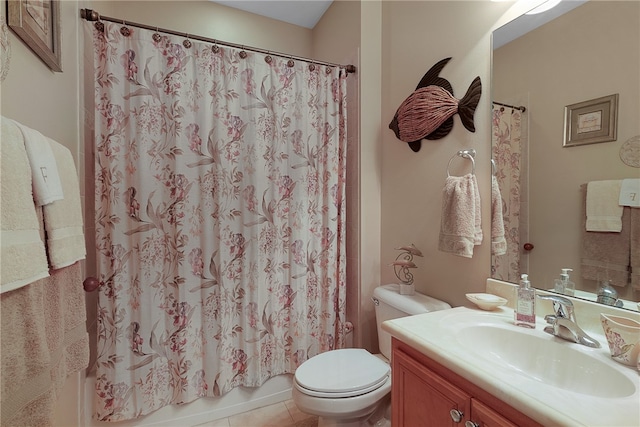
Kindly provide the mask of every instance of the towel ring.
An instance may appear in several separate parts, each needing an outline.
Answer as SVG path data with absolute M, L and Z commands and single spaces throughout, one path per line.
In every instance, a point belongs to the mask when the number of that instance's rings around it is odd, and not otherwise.
M 451 177 L 449 170 L 450 166 L 452 162 L 456 157 L 456 156 L 469 159 L 472 163 L 472 174 L 476 175 L 475 174 L 475 157 L 476 153 L 475 149 L 469 149 L 467 150 L 461 150 L 459 151 L 453 156 L 450 159 L 447 166 L 447 177 Z

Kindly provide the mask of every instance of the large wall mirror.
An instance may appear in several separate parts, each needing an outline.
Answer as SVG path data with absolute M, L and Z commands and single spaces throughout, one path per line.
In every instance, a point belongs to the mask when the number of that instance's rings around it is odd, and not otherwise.
M 611 280 L 624 308 L 639 310 L 640 286 L 620 282 L 613 266 L 606 259 L 596 279 L 583 279 L 584 223 L 585 185 L 592 181 L 640 178 L 640 170 L 620 156 L 631 145 L 638 157 L 640 129 L 640 2 L 636 1 L 564 1 L 548 12 L 556 15 L 550 20 L 542 15 L 523 15 L 493 33 L 492 80 L 493 121 L 492 126 L 492 156 L 494 174 L 502 199 L 505 246 L 493 237 L 492 277 L 517 284 L 521 273 L 528 273 L 533 287 L 551 291 L 563 268 L 571 268 L 570 278 L 576 285 L 576 296 L 594 300 L 602 283 Z M 564 107 L 618 93 L 616 139 L 608 142 L 563 147 L 565 128 Z

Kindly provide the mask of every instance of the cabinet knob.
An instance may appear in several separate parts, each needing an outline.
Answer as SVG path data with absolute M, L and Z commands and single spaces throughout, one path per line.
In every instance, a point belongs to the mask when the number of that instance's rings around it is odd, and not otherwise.
M 534 249 L 534 245 L 531 243 L 525 243 L 523 247 L 525 251 L 530 251 Z
M 477 423 L 471 420 L 465 422 L 465 427 L 479 427 L 481 426 Z
M 452 419 L 455 423 L 457 423 L 461 422 L 464 416 L 464 414 L 462 411 L 455 409 L 453 409 L 450 411 L 450 415 Z

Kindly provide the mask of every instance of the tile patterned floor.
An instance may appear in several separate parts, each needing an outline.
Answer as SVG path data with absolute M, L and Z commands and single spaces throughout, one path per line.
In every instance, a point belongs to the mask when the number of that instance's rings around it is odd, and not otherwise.
M 197 427 L 317 427 L 318 422 L 317 417 L 307 414 L 299 410 L 291 399 L 283 402 L 257 409 L 248 412 L 206 423 L 198 425 Z

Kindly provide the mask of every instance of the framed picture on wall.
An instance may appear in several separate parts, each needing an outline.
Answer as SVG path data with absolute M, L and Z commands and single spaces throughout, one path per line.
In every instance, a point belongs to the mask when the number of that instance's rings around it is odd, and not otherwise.
M 617 128 L 617 110 L 619 94 L 614 94 L 607 96 L 590 100 L 575 104 L 567 105 L 564 113 L 565 133 L 563 146 L 566 147 L 612 141 L 616 140 Z
M 27 45 L 33 51 L 54 71 L 62 73 L 60 33 L 60 5 L 59 0 L 7 0 L 7 24 Z

